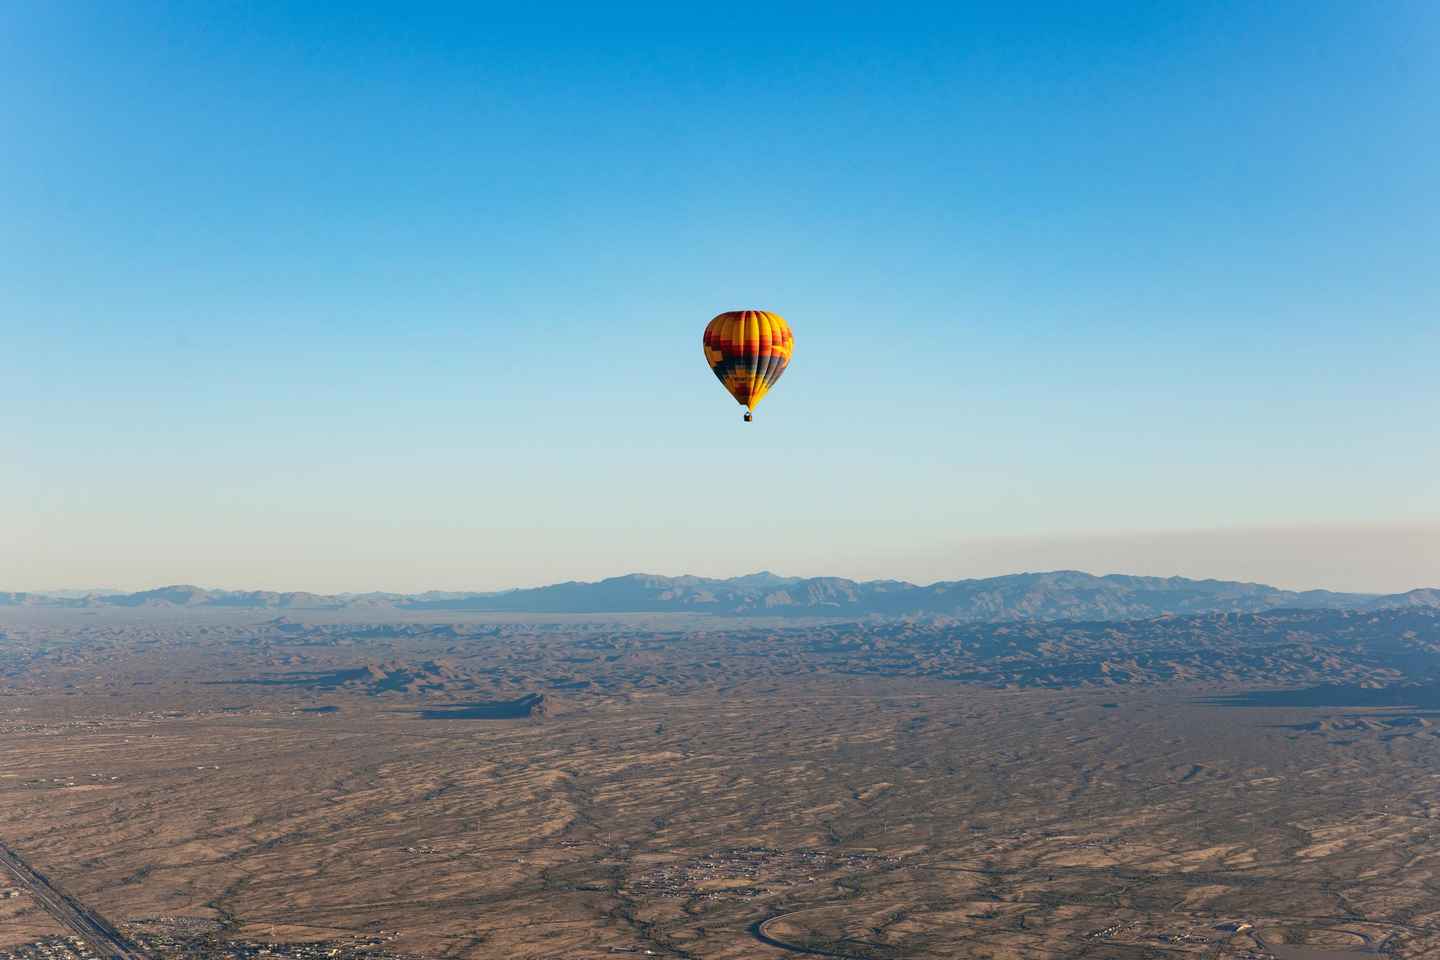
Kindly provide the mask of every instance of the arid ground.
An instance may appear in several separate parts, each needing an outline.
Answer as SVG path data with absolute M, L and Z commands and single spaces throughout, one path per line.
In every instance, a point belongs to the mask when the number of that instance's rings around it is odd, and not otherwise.
M 1419 692 L 1377 705 L 1347 703 L 1408 676 L 1377 652 L 1368 662 L 1352 636 L 1329 655 L 1318 633 L 1298 655 L 1294 629 L 1280 628 L 1268 666 L 1149 675 L 1135 651 L 1067 679 L 1037 683 L 1022 648 L 988 654 L 991 675 L 1023 659 L 1028 675 L 968 678 L 923 667 L 962 655 L 965 643 L 931 635 L 925 655 L 890 628 L 740 624 L 650 617 L 387 621 L 158 612 L 15 611 L 0 620 L 0 841 L 155 956 L 235 954 L 241 944 L 360 944 L 371 953 L 453 958 L 752 957 L 1291 957 L 1440 956 L 1440 729 Z M 63 933 L 30 895 L 0 874 L 0 951 Z M 1327 678 L 1350 685 L 1288 697 L 1245 697 L 1253 687 L 1284 687 L 1283 658 L 1295 659 L 1294 689 Z M 1440 620 L 1399 624 L 1419 664 Z M 1068 651 L 1031 640 L 1040 660 L 1074 663 L 1087 627 Z

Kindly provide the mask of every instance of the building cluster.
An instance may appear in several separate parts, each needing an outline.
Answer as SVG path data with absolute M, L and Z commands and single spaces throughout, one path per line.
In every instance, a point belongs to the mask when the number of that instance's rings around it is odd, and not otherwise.
M 89 946 L 86 942 L 77 937 L 50 936 L 25 945 L 0 950 L 0 960 L 103 960 Z
M 1115 921 L 1107 926 L 1084 934 L 1084 940 L 1104 940 L 1128 942 L 1150 941 L 1177 946 L 1212 946 L 1215 942 L 1215 936 L 1209 932 L 1153 930 L 1147 930 L 1148 923 L 1140 920 Z M 1253 925 L 1242 920 L 1218 925 L 1213 930 L 1229 933 L 1241 933 L 1253 929 Z M 1255 960 L 1275 960 L 1267 953 L 1246 953 L 1239 955 Z
M 883 864 L 899 863 L 898 858 L 864 853 L 835 853 L 806 849 L 787 851 L 764 846 L 718 850 L 681 862 L 656 866 L 631 881 L 628 886 L 632 893 L 650 897 L 712 900 L 717 899 L 752 899 L 768 892 L 768 888 L 812 882 L 819 876 L 839 871 L 850 872 L 867 870 Z
M 134 935 L 141 948 L 140 953 L 161 960 L 415 960 L 383 950 L 383 940 L 372 937 L 299 943 L 279 943 L 245 940 L 223 940 L 207 934 L 187 931 L 181 923 L 167 932 Z M 56 936 L 0 951 L 0 960 L 104 960 L 80 938 Z
M 1175 945 L 1209 945 L 1212 941 L 1208 936 L 1187 931 L 1186 932 L 1176 933 L 1165 932 L 1154 935 L 1152 939 L 1165 943 Z

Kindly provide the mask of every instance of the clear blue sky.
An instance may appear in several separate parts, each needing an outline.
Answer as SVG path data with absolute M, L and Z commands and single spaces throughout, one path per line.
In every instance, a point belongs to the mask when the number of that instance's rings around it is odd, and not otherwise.
M 525 5 L 76 2 L 0 2 L 0 590 L 191 581 L 220 586 L 331 589 L 489 587 L 643 570 L 724 574 L 755 570 L 938 579 L 1050 564 L 1395 589 L 1440 581 L 1440 187 L 1440 5 L 1424 0 L 1386 2 L 914 4 Z M 796 331 L 795 362 L 749 426 L 704 366 L 699 334 L 713 313 L 746 306 L 782 313 Z M 1197 562 L 1186 533 L 1244 544 Z M 1389 534 L 1406 537 L 1414 559 L 1397 565 Z M 1267 544 L 1289 560 L 1246 565 Z M 1101 537 L 1136 548 L 1085 553 Z M 993 544 L 1033 544 L 1021 557 Z

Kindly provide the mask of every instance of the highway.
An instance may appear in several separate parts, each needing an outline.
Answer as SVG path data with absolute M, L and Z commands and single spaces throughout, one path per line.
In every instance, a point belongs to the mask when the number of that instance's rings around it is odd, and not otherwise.
M 116 960 L 151 960 L 149 955 L 102 917 L 73 897 L 64 892 L 31 866 L 12 849 L 0 842 L 0 867 L 13 876 L 18 886 L 27 891 L 56 921 L 82 939 L 101 957 Z

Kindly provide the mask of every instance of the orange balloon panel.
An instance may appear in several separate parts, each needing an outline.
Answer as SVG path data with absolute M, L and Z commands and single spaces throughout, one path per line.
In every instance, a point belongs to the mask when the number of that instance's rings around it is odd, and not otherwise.
M 737 401 L 749 409 L 753 409 L 785 371 L 793 351 L 793 334 L 782 317 L 765 311 L 747 310 L 721 313 L 709 322 L 702 337 L 707 362 L 716 376 Z

